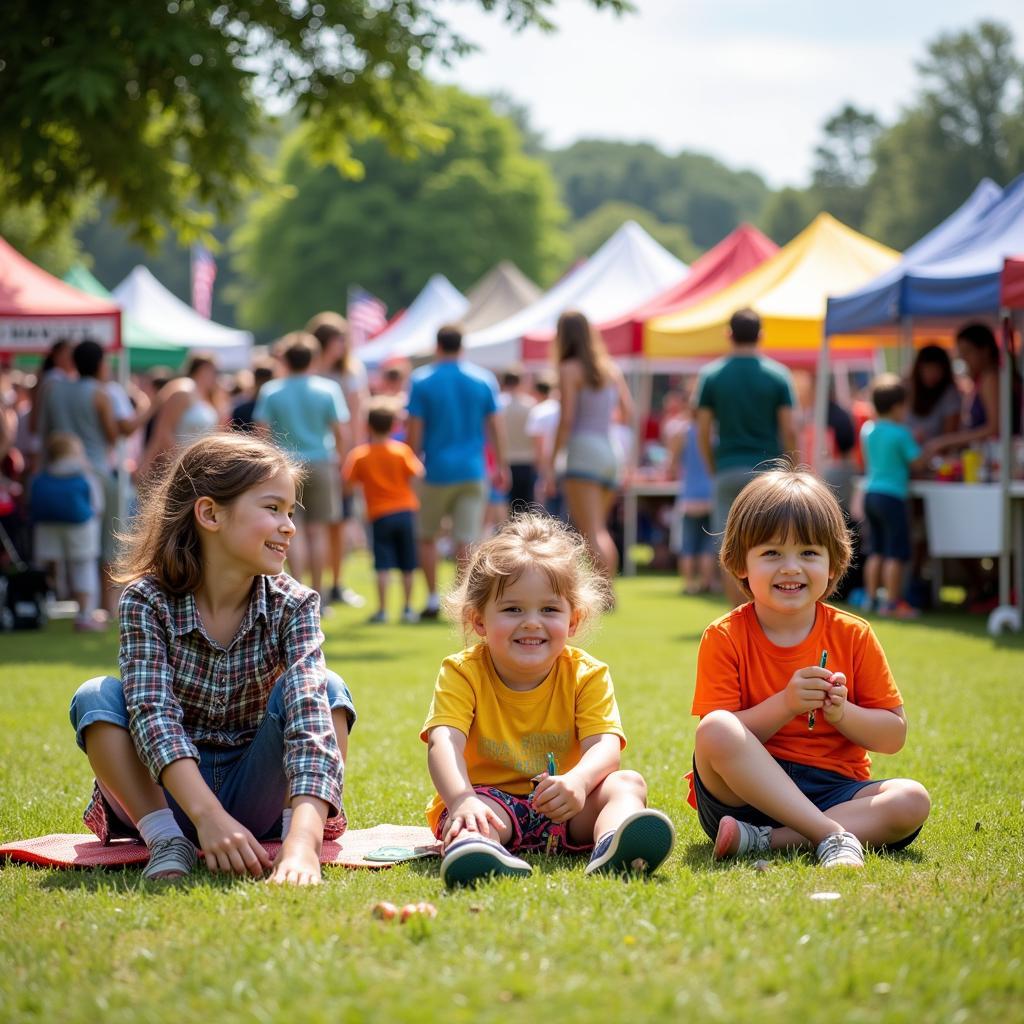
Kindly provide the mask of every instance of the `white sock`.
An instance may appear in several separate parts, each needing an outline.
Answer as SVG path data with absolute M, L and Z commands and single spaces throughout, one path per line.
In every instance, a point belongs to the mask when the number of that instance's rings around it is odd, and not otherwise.
M 285 808 L 282 812 L 281 840 L 286 839 L 290 827 L 292 816 L 292 808 Z
M 147 814 L 138 821 L 137 827 L 147 847 L 152 847 L 154 843 L 161 840 L 184 835 L 172 812 L 168 807 Z
M 440 602 L 438 592 L 432 592 L 429 596 L 427 602 L 427 610 L 438 610 L 440 607 Z

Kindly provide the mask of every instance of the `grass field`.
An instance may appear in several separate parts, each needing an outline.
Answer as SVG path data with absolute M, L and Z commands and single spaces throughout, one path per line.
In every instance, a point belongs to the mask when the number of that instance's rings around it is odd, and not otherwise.
M 582 862 L 540 863 L 533 877 L 447 895 L 438 882 L 436 860 L 379 873 L 330 869 L 321 888 L 297 891 L 211 877 L 200 870 L 178 887 L 144 885 L 137 871 L 57 872 L 7 864 L 0 875 L 0 1022 L 374 1021 L 698 1020 L 707 1021 L 1018 1021 L 1024 1018 L 1024 750 L 1021 738 L 1024 639 L 986 637 L 982 619 L 937 615 L 916 623 L 876 623 L 907 704 L 911 735 L 901 755 L 875 758 L 874 775 L 917 777 L 931 790 L 934 812 L 919 841 L 903 855 L 869 856 L 865 871 L 822 873 L 807 856 L 776 857 L 764 873 L 745 863 L 719 867 L 683 796 L 695 722 L 689 716 L 697 643 L 704 626 L 724 609 L 712 600 L 680 597 L 669 578 L 641 577 L 620 584 L 620 606 L 586 645 L 611 665 L 629 742 L 623 762 L 648 778 L 652 802 L 677 822 L 678 847 L 652 882 L 584 878 Z M 68 726 L 67 703 L 80 680 L 116 669 L 116 638 L 74 635 L 63 621 L 44 633 L 0 636 L 0 840 L 55 831 L 81 831 L 80 814 L 89 786 L 89 770 Z M 361 718 L 352 737 L 345 803 L 357 828 L 383 821 L 418 823 L 431 790 L 419 735 L 439 660 L 458 643 L 447 625 L 367 627 L 364 613 L 344 609 L 326 622 L 326 657 L 353 689 Z M 434 900 L 440 913 L 433 922 L 402 926 L 372 921 L 368 909 L 377 900 Z M 821 889 L 840 893 L 832 903 L 809 899 Z M 360 561 L 353 580 L 367 592 L 368 577 Z

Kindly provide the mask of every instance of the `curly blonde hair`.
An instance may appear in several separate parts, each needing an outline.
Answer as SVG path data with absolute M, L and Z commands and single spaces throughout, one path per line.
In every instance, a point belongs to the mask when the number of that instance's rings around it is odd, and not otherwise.
M 503 524 L 493 536 L 479 544 L 474 550 L 457 588 L 444 598 L 445 613 L 469 635 L 473 613 L 481 614 L 490 599 L 497 598 L 529 568 L 539 568 L 545 572 L 556 594 L 566 600 L 577 619 L 577 630 L 593 624 L 600 612 L 610 605 L 611 592 L 606 580 L 593 564 L 583 539 L 558 520 L 544 514 L 526 512 L 515 515 Z

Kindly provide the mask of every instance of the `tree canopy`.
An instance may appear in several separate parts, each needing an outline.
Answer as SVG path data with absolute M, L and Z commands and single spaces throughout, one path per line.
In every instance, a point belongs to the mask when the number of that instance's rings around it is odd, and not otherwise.
M 69 220 L 82 192 L 94 189 L 112 201 L 116 218 L 142 240 L 154 241 L 168 224 L 187 240 L 228 212 L 248 186 L 262 180 L 263 168 L 252 146 L 266 109 L 294 109 L 308 127 L 305 144 L 310 156 L 355 173 L 350 144 L 374 135 L 407 152 L 437 135 L 426 105 L 425 67 L 431 60 L 449 64 L 471 48 L 442 13 L 439 0 L 354 0 L 171 0 L 155 4 L 124 0 L 85 4 L 64 0 L 6 0 L 0 54 L 0 170 L 9 204 L 41 203 L 54 226 Z M 498 13 L 516 30 L 530 24 L 549 29 L 555 0 L 475 0 L 484 9 Z M 631 9 L 628 0 L 588 0 L 593 6 L 619 12 Z
M 565 217 L 550 173 L 544 163 L 526 156 L 515 124 L 493 112 L 488 101 L 449 87 L 432 91 L 430 118 L 444 133 L 444 140 L 409 160 L 395 156 L 380 140 L 370 139 L 352 150 L 366 171 L 360 181 L 343 177 L 334 166 L 317 164 L 310 155 L 309 126 L 300 127 L 284 143 L 280 165 L 282 188 L 256 201 L 236 238 L 241 320 L 255 329 L 277 333 L 294 327 L 320 308 L 344 308 L 347 286 L 357 283 L 383 298 L 392 310 L 410 302 L 434 272 L 444 273 L 456 287 L 465 290 L 502 258 L 512 259 L 529 277 L 546 284 L 564 268 L 568 253 L 561 227 Z
M 591 256 L 626 220 L 634 220 L 650 234 L 656 241 L 683 261 L 692 262 L 701 252 L 694 244 L 686 228 L 678 224 L 665 224 L 646 209 L 629 203 L 611 201 L 605 203 L 571 226 L 569 234 L 573 257 L 577 259 Z

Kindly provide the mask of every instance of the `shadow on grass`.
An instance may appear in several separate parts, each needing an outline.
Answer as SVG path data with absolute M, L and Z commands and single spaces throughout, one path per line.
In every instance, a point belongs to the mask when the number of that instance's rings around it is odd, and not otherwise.
M 863 611 L 843 603 L 842 609 L 865 617 L 876 630 L 880 626 L 886 629 L 909 630 L 926 630 L 947 633 L 952 632 L 990 642 L 994 647 L 1009 650 L 1024 650 L 1024 633 L 1003 633 L 994 637 L 989 635 L 987 629 L 988 616 L 947 608 L 925 612 L 919 618 L 911 620 L 901 620 L 873 615 L 864 616 Z
M 707 840 L 690 842 L 683 850 L 681 860 L 694 873 L 717 873 L 744 867 L 752 870 L 756 861 L 753 857 L 734 858 L 716 862 L 712 857 L 713 844 Z M 918 849 L 912 846 L 901 850 L 894 850 L 867 848 L 868 856 L 874 856 L 890 861 L 922 865 L 927 863 L 927 857 Z M 770 863 L 801 861 L 813 866 L 814 860 L 812 851 L 808 848 L 799 850 L 774 851 L 765 858 Z

